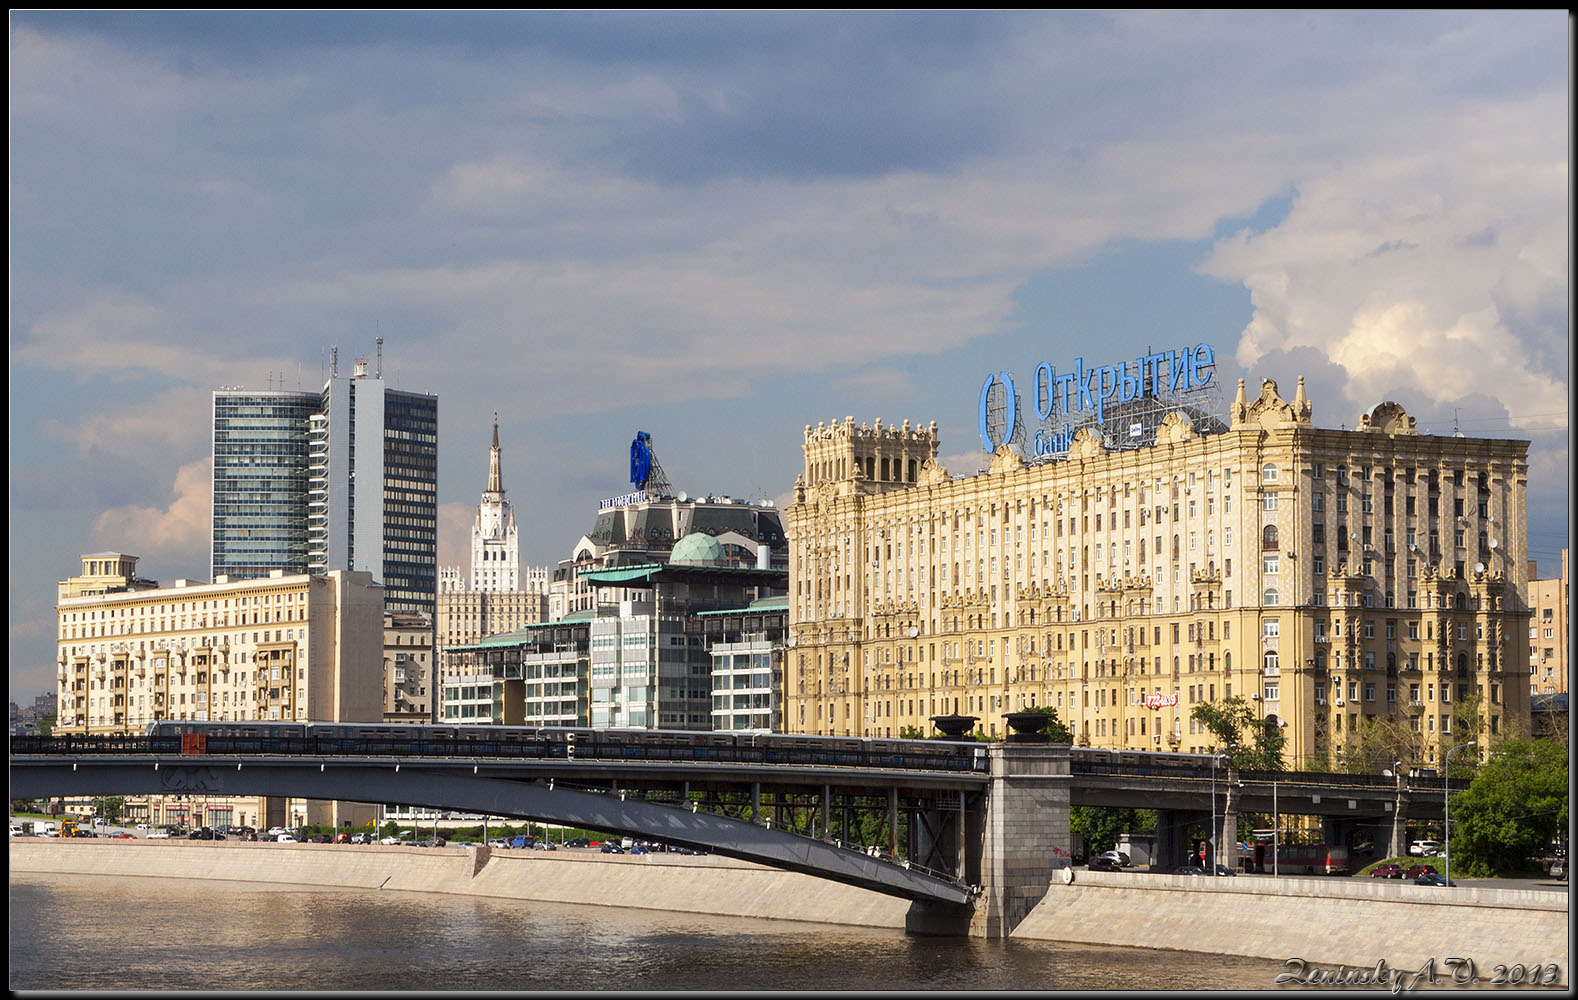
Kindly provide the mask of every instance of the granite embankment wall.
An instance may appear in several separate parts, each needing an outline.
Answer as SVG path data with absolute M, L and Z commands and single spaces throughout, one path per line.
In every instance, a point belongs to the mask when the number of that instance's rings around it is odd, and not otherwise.
M 453 848 L 420 849 L 392 846 L 280 844 L 255 842 L 25 839 L 11 840 L 10 868 L 22 872 L 185 878 L 461 894 L 697 913 L 895 928 L 903 929 L 909 901 L 825 880 L 711 855 L 606 855 L 567 850 L 548 852 Z
M 1140 873 L 1098 873 L 1079 869 L 1071 885 L 1054 879 L 1046 896 L 1012 932 L 1012 938 L 1134 946 L 1370 967 L 1383 958 L 1390 967 L 1415 970 L 1434 958 L 1439 966 L 1448 958 L 1472 958 L 1484 976 L 1496 964 L 1559 964 L 1564 984 L 1570 980 L 1567 892 L 1477 888 L 1433 889 L 1383 880 L 1324 878 L 1200 878 Z M 574 851 L 509 852 L 480 849 L 158 841 L 12 839 L 9 866 L 16 872 L 166 877 L 445 893 L 904 929 L 908 901 L 832 882 L 715 856 L 612 856 Z
M 1077 871 L 1071 884 L 1056 879 L 1040 904 L 1014 931 L 1013 937 L 1175 949 L 1371 968 L 1384 958 L 1389 968 L 1416 971 L 1433 958 L 1444 981 L 1450 981 L 1446 958 L 1471 958 L 1487 984 L 1493 965 L 1559 965 L 1563 983 L 1570 983 L 1569 896 L 1566 892 L 1458 887 L 1446 890 L 1387 880 L 1324 878 L 1207 878 L 1152 874 Z

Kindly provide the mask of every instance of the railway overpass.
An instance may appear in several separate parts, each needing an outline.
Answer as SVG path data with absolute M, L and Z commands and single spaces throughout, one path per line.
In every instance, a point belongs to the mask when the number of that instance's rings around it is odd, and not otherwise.
M 1303 773 L 1255 774 L 1138 768 L 1098 752 L 1013 740 L 989 746 L 986 772 L 934 772 L 896 768 L 621 760 L 239 753 L 191 754 L 138 752 L 125 740 L 111 752 L 52 752 L 49 742 L 15 741 L 9 769 L 14 797 L 144 794 L 246 795 L 410 804 L 514 817 L 654 839 L 866 888 L 911 900 L 911 931 L 1004 936 L 1039 902 L 1058 870 L 1072 864 L 1069 810 L 1073 804 L 1158 809 L 1160 829 L 1180 831 L 1173 842 L 1158 843 L 1160 857 L 1177 864 L 1186 850 L 1180 832 L 1215 815 L 1228 832 L 1240 811 L 1321 816 L 1334 843 L 1361 826 L 1375 827 L 1401 853 L 1406 820 L 1439 816 L 1443 794 L 1440 782 Z M 861 812 L 882 814 L 889 851 L 876 856 L 851 839 L 850 816 Z

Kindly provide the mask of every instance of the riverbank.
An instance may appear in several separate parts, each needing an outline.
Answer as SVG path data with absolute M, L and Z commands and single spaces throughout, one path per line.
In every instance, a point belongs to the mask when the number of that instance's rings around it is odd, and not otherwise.
M 13 871 L 176 878 L 459 894 L 707 914 L 903 929 L 909 901 L 834 882 L 711 855 L 614 855 L 566 850 L 549 852 L 492 850 L 488 848 L 419 848 L 373 845 L 326 845 L 241 842 L 117 840 L 52 840 L 28 838 L 11 840 L 10 866 Z
M 1495 965 L 1559 965 L 1563 984 L 1569 976 L 1568 893 L 1531 890 L 1470 888 L 1436 889 L 1381 880 L 1232 878 L 1209 879 L 1135 873 L 1098 873 L 1079 869 L 1070 884 L 1054 880 L 1046 897 L 1012 933 L 1013 938 L 1175 950 L 1370 968 L 1383 958 L 1391 968 L 1417 970 L 1432 958 L 1445 976 L 1447 958 L 1471 958 L 1487 980 Z M 452 894 L 903 930 L 910 904 L 904 900 L 817 878 L 710 855 L 609 855 L 571 850 L 518 852 L 473 848 L 416 849 L 408 847 L 134 840 L 57 841 L 13 838 L 9 865 L 15 872 L 176 878 Z
M 1559 966 L 1562 984 L 1570 981 L 1569 893 L 1527 889 L 1426 887 L 1407 882 L 1329 878 L 1205 878 L 1171 875 L 1077 870 L 1072 882 L 1054 881 L 1044 899 L 1013 932 L 1016 937 L 1178 949 L 1373 969 L 1383 958 L 1389 968 L 1416 972 L 1433 959 L 1440 975 L 1449 981 L 1448 958 L 1471 958 L 1487 986 L 1495 966 Z

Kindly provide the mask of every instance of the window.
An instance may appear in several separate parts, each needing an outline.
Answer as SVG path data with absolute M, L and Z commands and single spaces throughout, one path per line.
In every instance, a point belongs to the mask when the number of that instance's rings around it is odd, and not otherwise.
M 1273 511 L 1278 509 L 1278 494 L 1269 492 L 1262 495 L 1262 510 L 1267 511 Z
M 1263 482 L 1271 483 L 1278 481 L 1279 473 L 1277 466 L 1271 462 L 1262 467 L 1262 478 Z

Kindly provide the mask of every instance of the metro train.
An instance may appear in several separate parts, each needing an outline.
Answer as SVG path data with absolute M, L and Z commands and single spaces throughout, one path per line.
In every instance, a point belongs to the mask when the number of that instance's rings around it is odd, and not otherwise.
M 986 771 L 985 745 L 971 742 L 792 735 L 751 732 L 652 730 L 441 724 L 392 724 L 320 722 L 203 722 L 164 720 L 149 724 L 145 733 L 152 752 L 196 754 L 245 753 L 307 755 L 507 757 L 601 761 L 634 760 L 795 765 L 826 767 L 878 767 L 933 771 Z

